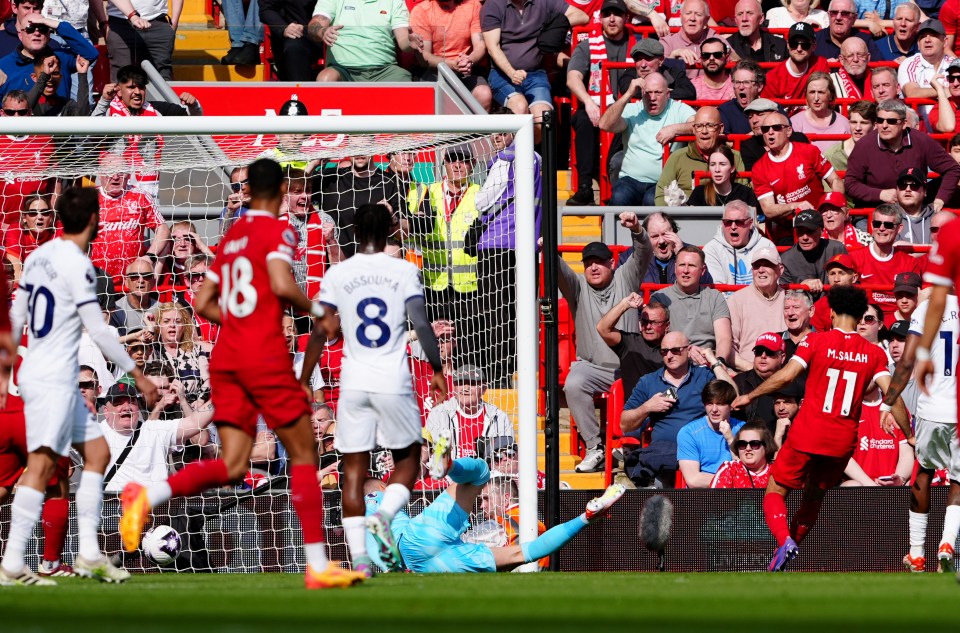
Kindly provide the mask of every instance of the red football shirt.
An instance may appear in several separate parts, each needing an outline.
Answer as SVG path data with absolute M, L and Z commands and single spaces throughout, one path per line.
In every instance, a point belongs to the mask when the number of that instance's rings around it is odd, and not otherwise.
M 424 425 L 432 408 L 438 403 L 434 402 L 431 390 L 431 381 L 433 374 L 433 369 L 429 362 L 425 360 L 411 357 L 410 362 L 411 373 L 413 381 L 414 391 L 416 395 L 422 418 Z M 449 395 L 453 393 L 453 386 L 452 375 L 445 375 Z
M 457 411 L 458 423 L 457 437 L 458 443 L 458 457 L 476 457 L 476 440 L 482 436 L 485 417 L 485 407 L 482 407 L 474 416 L 468 416 L 458 409 Z
M 269 260 L 278 259 L 291 262 L 297 243 L 296 233 L 269 212 L 251 210 L 233 224 L 221 242 L 213 266 L 207 271 L 207 277 L 220 285 L 221 328 L 211 359 L 211 371 L 228 371 L 237 368 L 250 368 L 259 371 L 291 371 L 290 355 L 281 326 L 284 305 L 271 288 L 267 265 Z
M 944 28 L 946 35 L 956 34 L 960 28 L 960 0 L 946 0 L 941 7 L 938 16 Z M 960 42 L 955 42 L 954 47 L 955 51 Z M 952 51 L 944 51 L 948 55 L 952 54 Z
M 851 456 L 856 446 L 861 407 L 864 397 L 876 378 L 885 375 L 889 376 L 886 353 L 880 347 L 868 341 L 858 334 L 835 329 L 824 333 L 810 333 L 800 344 L 790 362 L 800 362 L 807 370 L 804 399 L 787 439 L 793 449 L 812 454 L 839 457 Z
M 128 264 L 145 253 L 148 249 L 145 243 L 146 229 L 156 229 L 164 222 L 151 196 L 135 189 L 128 189 L 116 199 L 105 195 L 101 187 L 99 196 L 100 204 L 99 227 L 97 238 L 91 245 L 90 258 L 94 265 L 106 271 L 110 276 L 117 277 L 124 275 Z
M 324 384 L 322 390 L 324 401 L 336 413 L 340 387 L 340 379 L 343 357 L 343 340 L 342 336 L 332 341 L 328 341 L 325 345 L 318 364 Z
M 825 332 L 832 329 L 832 321 L 830 317 L 830 309 L 826 294 L 814 303 L 814 313 L 811 319 L 811 326 L 818 332 Z
M 895 276 L 902 272 L 912 271 L 922 275 L 924 266 L 924 259 L 916 258 L 905 252 L 896 250 L 887 258 L 879 259 L 872 245 L 849 253 L 859 271 L 859 284 L 866 286 L 882 286 L 890 289 L 889 291 L 879 290 L 867 290 L 869 302 L 878 304 L 883 311 L 885 324 L 889 327 L 896 321 L 896 309 L 895 297 L 892 291 Z
M 25 197 L 37 193 L 49 193 L 53 191 L 53 179 L 36 178 L 36 174 L 45 172 L 49 166 L 48 159 L 50 152 L 50 138 L 45 136 L 36 136 L 14 137 L 7 135 L 0 135 L 0 224 L 11 226 L 19 226 L 20 214 Z
M 772 196 L 776 204 L 799 203 L 805 201 L 816 207 L 824 192 L 822 180 L 834 171 L 833 167 L 816 146 L 806 143 L 791 143 L 785 157 L 777 159 L 772 158 L 768 151 L 755 164 L 752 170 L 754 190 L 758 200 Z M 767 232 L 776 243 L 793 236 L 791 215 L 774 220 L 768 220 Z
M 758 472 L 750 473 L 741 461 L 729 461 L 723 463 L 716 473 L 710 485 L 711 488 L 746 488 L 765 489 L 769 479 L 772 463 L 768 463 Z
M 879 408 L 881 400 L 875 402 L 863 404 L 858 429 L 857 447 L 854 453 L 853 457 L 857 463 L 871 479 L 894 474 L 898 463 L 900 446 L 906 439 L 901 429 L 896 425 L 894 435 L 890 435 L 883 430 L 880 424 L 880 413 Z
M 12 255 L 22 262 L 35 250 L 41 245 L 60 234 L 63 230 L 59 227 L 52 227 L 48 230 L 38 235 L 19 226 L 8 229 L 4 236 L 4 248 Z
M 821 72 L 830 73 L 827 60 L 820 56 L 815 55 L 811 59 L 807 69 L 801 76 L 797 77 L 788 70 L 786 59 L 767 72 L 764 88 L 760 96 L 770 99 L 805 99 L 805 89 L 808 77 L 815 72 Z M 791 115 L 800 109 L 797 105 L 786 109 Z

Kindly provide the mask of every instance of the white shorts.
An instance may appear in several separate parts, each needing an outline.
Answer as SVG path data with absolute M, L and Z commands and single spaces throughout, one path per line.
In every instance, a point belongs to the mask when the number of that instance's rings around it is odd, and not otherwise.
M 422 426 L 420 413 L 413 394 L 382 394 L 353 390 L 341 390 L 337 408 L 337 420 L 334 447 L 342 453 L 354 453 L 370 451 L 379 446 L 389 449 L 400 449 L 422 442 Z
M 960 481 L 960 441 L 956 422 L 941 423 L 927 420 L 918 416 L 915 420 L 916 448 L 916 457 L 921 467 L 928 470 L 947 469 L 951 480 Z
M 24 404 L 26 427 L 27 450 L 32 452 L 46 446 L 59 455 L 67 455 L 72 444 L 79 444 L 102 436 L 101 430 L 94 415 L 89 411 L 76 385 L 68 385 L 53 383 L 20 383 L 19 388 Z

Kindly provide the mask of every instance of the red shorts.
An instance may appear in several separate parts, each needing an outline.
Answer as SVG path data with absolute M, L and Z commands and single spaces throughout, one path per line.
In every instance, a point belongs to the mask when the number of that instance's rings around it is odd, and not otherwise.
M 25 418 L 22 410 L 16 411 L 0 411 L 0 487 L 7 488 L 12 488 L 20 478 L 26 466 L 28 453 L 26 439 Z M 60 479 L 68 479 L 71 462 L 69 456 L 63 456 L 58 460 L 55 472 L 47 486 L 55 486 Z
M 256 436 L 257 415 L 261 414 L 270 430 L 286 426 L 303 416 L 311 414 L 310 402 L 293 373 L 291 367 L 280 369 L 248 369 L 240 371 L 211 371 L 211 383 L 212 402 L 215 411 L 214 418 L 216 423 L 234 426 L 246 432 L 252 437 Z
M 771 475 L 777 483 L 787 488 L 796 489 L 801 489 L 808 485 L 825 490 L 841 484 L 843 473 L 850 459 L 850 455 L 842 457 L 828 456 L 809 453 L 793 449 L 788 439 L 778 453 L 771 470 Z

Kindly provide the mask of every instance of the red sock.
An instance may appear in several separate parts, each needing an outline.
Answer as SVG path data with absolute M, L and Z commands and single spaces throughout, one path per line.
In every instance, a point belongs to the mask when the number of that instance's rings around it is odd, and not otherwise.
M 809 500 L 805 497 L 791 522 L 790 529 L 791 535 L 798 544 L 803 541 L 815 523 L 822 505 L 823 499 Z
M 767 492 L 764 497 L 763 508 L 766 522 L 771 532 L 777 541 L 778 546 L 783 545 L 786 539 L 790 536 L 790 532 L 787 520 L 787 511 L 785 499 L 782 495 Z
M 69 501 L 65 498 L 54 498 L 45 500 L 42 513 L 42 520 L 44 535 L 44 549 L 43 560 L 50 561 L 60 560 L 68 532 L 69 516 Z
M 230 483 L 227 468 L 223 459 L 201 460 L 188 465 L 168 479 L 173 497 L 196 495 L 210 488 L 226 485 Z
M 323 494 L 317 479 L 315 467 L 309 464 L 291 465 L 291 500 L 301 524 L 304 544 L 320 543 L 324 542 L 323 519 Z

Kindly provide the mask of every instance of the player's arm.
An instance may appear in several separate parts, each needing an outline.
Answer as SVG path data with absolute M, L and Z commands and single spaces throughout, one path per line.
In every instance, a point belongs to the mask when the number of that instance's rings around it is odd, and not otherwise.
M 740 395 L 732 404 L 732 408 L 737 409 L 742 409 L 761 396 L 776 392 L 786 385 L 796 380 L 805 369 L 802 363 L 792 357 L 791 360 L 783 367 L 748 394 Z
M 194 310 L 203 318 L 218 325 L 222 324 L 222 315 L 219 304 L 220 290 L 218 279 L 209 270 L 201 286 L 194 299 Z
M 17 343 L 19 340 L 19 332 L 16 335 L 12 334 L 9 307 L 9 299 L 7 277 L 4 267 L 0 266 L 0 372 L 6 371 L 12 366 L 17 353 Z
M 433 375 L 431 379 L 431 387 L 436 396 L 435 402 L 444 402 L 447 397 L 447 384 L 442 372 L 442 362 L 439 350 L 439 345 L 430 321 L 427 315 L 424 296 L 422 294 L 410 297 L 406 301 L 406 309 L 407 315 L 413 326 L 425 356 L 433 369 Z
M 926 315 L 920 340 L 914 351 L 916 370 L 915 380 L 923 393 L 928 395 L 926 379 L 934 373 L 934 366 L 930 356 L 930 349 L 935 338 L 938 334 L 946 304 L 947 296 L 950 290 L 948 286 L 936 284 L 931 288 Z
M 13 303 L 9 311 L 10 329 L 9 334 L 11 342 L 19 341 L 23 331 L 28 304 L 28 292 L 21 287 L 15 295 Z M 3 365 L 0 365 L 0 409 L 5 408 L 9 387 L 9 373 L 18 352 L 15 346 L 9 365 L 5 359 Z
M 325 312 L 319 304 L 310 301 L 295 282 L 290 262 L 282 257 L 268 257 L 267 266 L 271 290 L 278 298 L 290 305 L 299 312 L 313 315 L 321 318 Z
M 892 432 L 892 426 L 889 421 L 889 416 L 891 413 L 897 425 L 899 426 L 911 445 L 915 444 L 915 439 L 913 430 L 910 423 L 910 416 L 901 397 L 897 396 L 892 404 L 886 404 L 886 396 L 891 384 L 891 378 L 889 374 L 885 374 L 875 377 L 875 385 L 880 388 L 885 397 L 880 407 L 881 415 L 881 424 L 888 433 Z
M 325 312 L 324 316 L 314 321 L 314 326 L 308 340 L 304 355 L 300 378 L 301 385 L 306 391 L 314 394 L 313 401 L 322 401 L 313 389 L 311 368 L 317 368 L 325 343 L 328 339 L 335 335 L 339 328 L 339 317 L 335 309 L 330 306 L 325 306 Z M 328 323 L 331 327 L 336 326 L 331 333 L 328 329 Z

